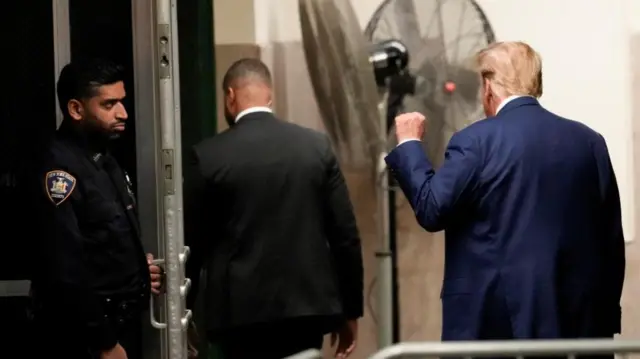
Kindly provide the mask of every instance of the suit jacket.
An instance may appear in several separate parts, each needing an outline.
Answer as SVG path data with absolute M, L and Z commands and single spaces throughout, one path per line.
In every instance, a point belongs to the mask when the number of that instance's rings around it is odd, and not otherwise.
M 522 97 L 509 102 L 496 116 L 478 122 L 456 133 L 450 140 L 442 167 L 436 172 L 426 157 L 419 141 L 403 143 L 393 150 L 385 160 L 412 206 L 421 226 L 431 232 L 445 230 L 445 267 L 442 291 L 443 319 L 442 338 L 448 340 L 607 337 L 620 331 L 620 299 L 624 276 L 625 260 L 618 188 L 605 142 L 602 136 L 581 123 L 562 118 L 546 110 L 533 97 Z
M 208 330 L 212 332 L 262 323 L 280 322 L 287 319 L 340 317 L 357 318 L 363 315 L 363 268 L 360 239 L 346 185 L 328 139 L 325 135 L 278 119 L 268 112 L 256 112 L 245 115 L 230 129 L 194 146 L 186 193 L 186 240 L 193 250 L 191 276 L 195 277 L 200 264 L 204 263 L 206 274 L 205 302 Z

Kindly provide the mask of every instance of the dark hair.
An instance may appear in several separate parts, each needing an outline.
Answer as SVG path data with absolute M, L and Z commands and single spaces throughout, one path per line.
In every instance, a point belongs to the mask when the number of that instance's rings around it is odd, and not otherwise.
M 57 95 L 60 108 L 65 117 L 68 117 L 67 103 L 73 99 L 79 100 L 89 98 L 94 96 L 97 88 L 104 85 L 110 85 L 124 80 L 124 71 L 123 67 L 105 59 L 91 59 L 83 60 L 73 61 L 65 66 L 60 73 L 57 85 Z
M 272 80 L 270 71 L 266 65 L 261 60 L 254 58 L 243 58 L 236 61 L 230 66 L 225 75 L 222 82 L 222 89 L 225 94 L 228 89 L 233 86 L 236 81 L 243 79 L 255 80 L 260 81 L 270 87 L 272 86 Z

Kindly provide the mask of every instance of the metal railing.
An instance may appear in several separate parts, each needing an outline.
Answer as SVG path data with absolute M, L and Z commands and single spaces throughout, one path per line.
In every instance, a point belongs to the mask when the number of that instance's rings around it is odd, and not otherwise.
M 310 349 L 294 355 L 284 358 L 285 359 L 323 359 L 322 354 L 319 350 L 314 349 Z
M 640 353 L 640 340 L 585 339 L 578 340 L 519 340 L 497 341 L 439 342 L 407 343 L 401 343 L 383 349 L 368 358 L 370 359 L 411 358 L 427 358 L 431 357 L 444 358 L 460 357 L 465 358 L 500 357 L 514 357 L 520 359 L 527 357 L 561 356 L 573 359 L 581 355 L 606 355 L 617 354 L 619 358 L 624 358 L 633 353 Z

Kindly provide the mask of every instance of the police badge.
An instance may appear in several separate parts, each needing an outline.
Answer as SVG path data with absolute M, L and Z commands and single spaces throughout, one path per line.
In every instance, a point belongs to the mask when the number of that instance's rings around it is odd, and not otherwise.
M 45 182 L 48 198 L 57 206 L 64 202 L 71 194 L 75 188 L 76 182 L 76 178 L 65 171 L 59 170 L 49 171 L 45 176 Z

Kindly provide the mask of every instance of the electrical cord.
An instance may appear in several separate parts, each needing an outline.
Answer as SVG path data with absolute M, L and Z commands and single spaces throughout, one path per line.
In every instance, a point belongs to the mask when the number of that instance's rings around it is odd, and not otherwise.
M 372 301 L 374 294 L 374 290 L 376 287 L 378 279 L 376 274 L 370 281 L 367 286 L 365 297 L 365 305 L 371 316 L 373 322 L 376 326 L 378 323 L 377 313 Z M 382 183 L 381 179 L 382 179 L 383 172 L 379 172 L 377 181 L 377 186 L 385 191 L 401 191 L 400 187 L 396 186 L 390 186 L 385 183 Z M 397 201 L 400 202 L 396 204 L 396 210 L 403 208 L 409 202 L 405 201 Z
M 366 295 L 365 300 L 366 306 L 370 314 L 373 322 L 376 326 L 378 324 L 377 315 L 374 307 L 372 303 L 373 291 L 375 289 L 377 282 L 377 276 L 374 276 L 369 283 L 367 287 Z

